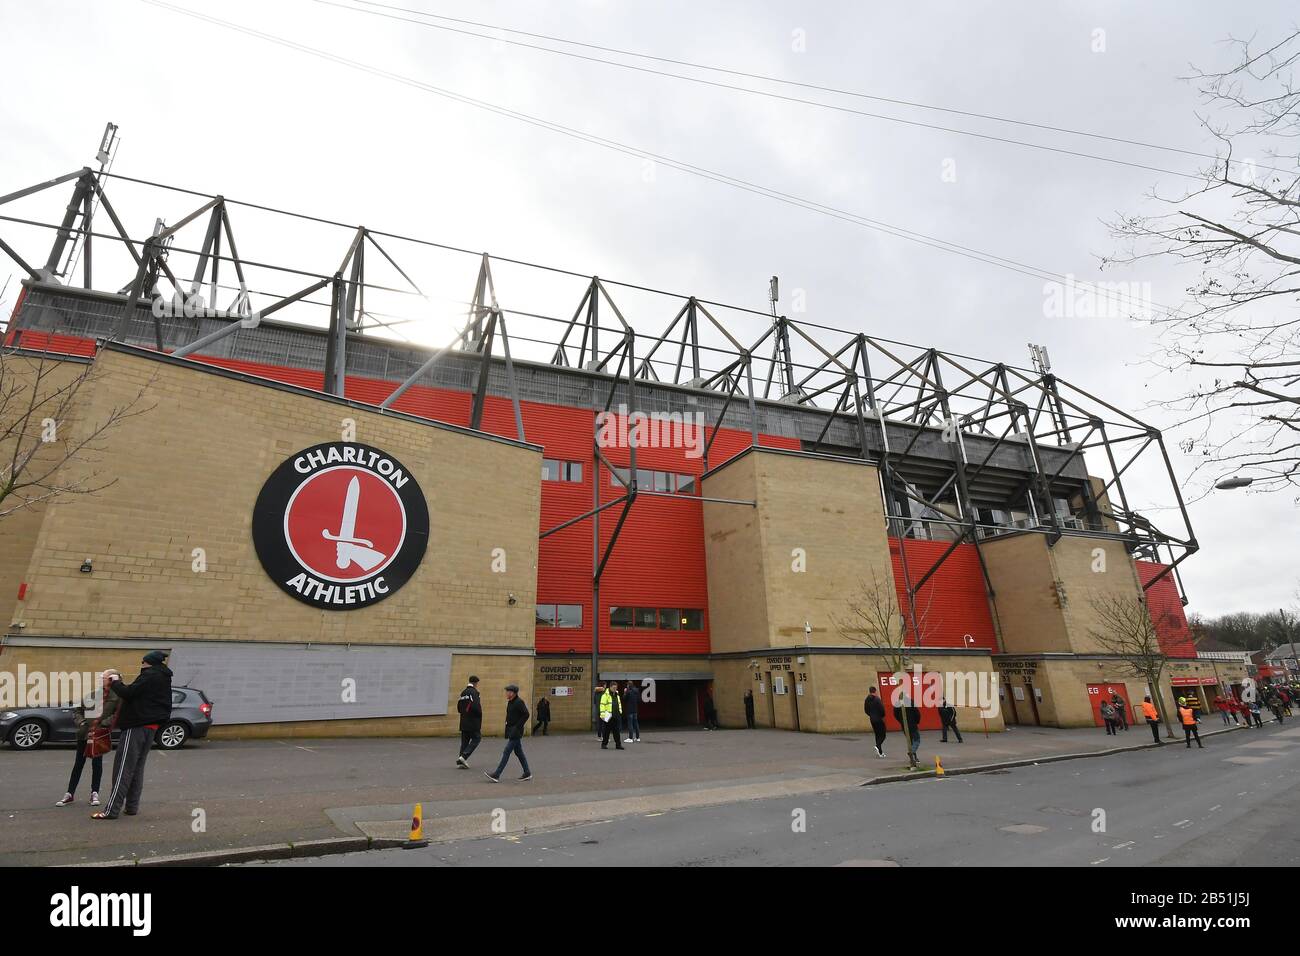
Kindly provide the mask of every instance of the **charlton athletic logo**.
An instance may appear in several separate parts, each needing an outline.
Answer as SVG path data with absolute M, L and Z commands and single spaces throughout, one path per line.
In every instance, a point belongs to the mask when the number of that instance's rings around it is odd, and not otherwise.
M 350 610 L 374 604 L 399 589 L 414 573 L 425 553 L 429 529 L 427 504 L 417 481 L 401 463 L 380 449 L 354 443 L 328 443 L 305 449 L 282 463 L 265 483 L 256 503 L 253 519 L 253 540 L 264 569 L 288 595 L 325 610 Z

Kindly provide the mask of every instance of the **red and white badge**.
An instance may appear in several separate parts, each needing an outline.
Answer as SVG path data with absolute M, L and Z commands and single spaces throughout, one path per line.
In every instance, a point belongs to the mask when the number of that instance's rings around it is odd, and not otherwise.
M 264 567 L 282 590 L 303 601 L 325 609 L 344 610 L 363 607 L 383 599 L 405 583 L 418 566 L 428 543 L 428 506 L 416 480 L 402 464 L 382 450 L 354 443 L 334 443 L 306 449 L 282 463 L 264 485 L 255 507 L 253 527 L 255 545 Z

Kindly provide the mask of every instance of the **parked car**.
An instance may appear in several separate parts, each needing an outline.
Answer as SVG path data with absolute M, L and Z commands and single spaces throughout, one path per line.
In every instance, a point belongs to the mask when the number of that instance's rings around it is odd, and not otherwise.
M 32 750 L 47 744 L 76 743 L 76 707 L 47 707 L 7 709 L 0 713 L 0 739 L 19 750 Z M 188 740 L 205 738 L 211 725 L 212 704 L 201 690 L 187 687 L 174 687 L 172 693 L 172 709 L 170 719 L 160 726 L 155 737 L 156 746 L 171 751 L 182 747 Z M 119 732 L 115 730 L 112 735 L 115 743 Z

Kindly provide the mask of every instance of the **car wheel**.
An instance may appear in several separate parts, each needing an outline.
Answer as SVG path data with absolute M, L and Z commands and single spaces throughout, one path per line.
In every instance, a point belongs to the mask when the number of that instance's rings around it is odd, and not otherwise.
M 40 747 L 44 742 L 47 735 L 47 728 L 43 721 L 36 719 L 28 719 L 15 726 L 9 738 L 9 743 L 12 748 L 20 750 L 31 750 Z
M 168 750 L 180 749 L 187 740 L 189 733 L 187 725 L 177 721 L 163 726 L 158 732 L 156 740 L 161 749 Z

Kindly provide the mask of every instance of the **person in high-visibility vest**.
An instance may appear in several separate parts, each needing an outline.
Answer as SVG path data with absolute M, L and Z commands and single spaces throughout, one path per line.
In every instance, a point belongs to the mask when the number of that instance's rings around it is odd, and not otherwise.
M 1195 711 L 1187 703 L 1186 698 L 1180 696 L 1178 711 L 1184 730 L 1187 748 L 1190 749 L 1192 739 L 1195 738 L 1198 748 L 1204 748 L 1200 740 Z
M 1146 695 L 1141 706 L 1142 713 L 1153 735 L 1154 742 L 1157 744 L 1162 744 L 1159 732 L 1159 715 L 1150 695 Z
M 621 727 L 622 701 L 617 682 L 611 682 L 600 698 L 599 709 L 600 717 L 603 722 L 603 729 L 601 749 L 607 749 L 610 736 L 612 732 L 617 751 L 625 749 L 622 744 L 620 735 Z

